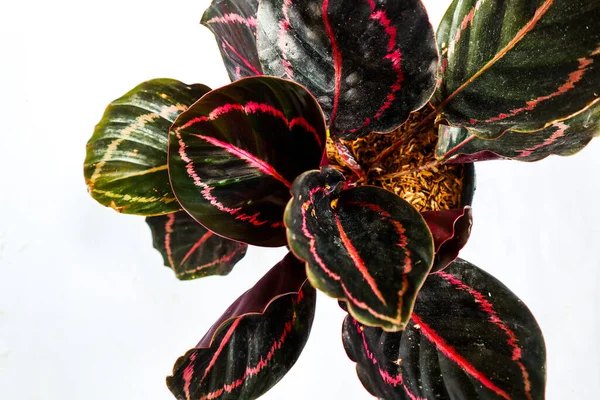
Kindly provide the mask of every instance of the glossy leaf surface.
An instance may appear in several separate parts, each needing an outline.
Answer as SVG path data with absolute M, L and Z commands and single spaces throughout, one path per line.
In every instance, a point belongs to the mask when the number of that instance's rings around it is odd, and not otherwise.
M 259 61 L 256 46 L 256 27 L 257 23 L 256 16 L 258 5 L 258 0 L 213 0 L 210 7 L 204 12 L 201 23 L 211 30 L 215 36 L 225 65 L 229 76 L 232 81 L 245 77 L 262 75 L 262 68 Z
M 146 222 L 151 227 L 154 248 L 161 253 L 165 265 L 173 270 L 177 278 L 183 280 L 194 279 L 211 275 L 227 275 L 235 265 L 239 261 L 245 256 L 248 245 L 232 241 L 221 237 L 207 230 L 184 211 L 180 211 L 162 216 L 147 217 Z
M 434 263 L 431 272 L 437 272 L 448 266 L 458 256 L 459 252 L 466 244 L 471 233 L 472 221 L 472 211 L 470 206 L 467 206 L 462 209 L 458 209 L 422 212 L 422 215 L 432 234 L 434 242 L 435 256 Z
M 302 87 L 292 82 L 273 77 L 255 77 L 241 80 L 209 93 L 178 118 L 171 129 L 169 156 L 169 172 L 174 193 L 184 209 L 208 229 L 222 236 L 255 245 L 270 246 L 283 246 L 286 242 L 282 219 L 285 206 L 289 200 L 291 183 L 301 172 L 319 167 L 325 144 L 325 127 L 322 113 L 315 99 Z
M 565 156 L 574 154 L 582 149 L 596 136 L 600 133 L 600 106 L 594 106 L 567 120 L 556 122 L 544 129 L 535 132 L 527 133 L 508 131 L 495 140 L 483 140 L 473 135 L 463 128 L 455 128 L 440 124 L 438 143 L 436 149 L 436 156 L 441 159 L 457 162 L 480 161 L 498 158 L 505 158 L 523 161 L 537 161 L 553 154 Z
M 403 329 L 410 317 L 415 297 L 432 265 L 433 259 L 433 240 L 425 222 L 419 213 L 403 199 L 383 189 L 372 186 L 364 186 L 343 190 L 345 181 L 342 174 L 333 168 L 325 167 L 320 171 L 310 171 L 300 176 L 294 183 L 292 190 L 293 197 L 286 209 L 285 220 L 289 244 L 295 255 L 306 261 L 308 277 L 313 285 L 330 296 L 347 301 L 351 314 L 364 323 L 382 327 L 386 330 L 395 331 Z
M 344 138 L 353 138 L 375 131 L 391 131 L 405 121 L 410 111 L 418 109 L 426 103 L 434 90 L 438 56 L 433 31 L 424 8 L 419 0 L 371 0 L 367 1 L 333 0 L 316 1 L 264 0 L 259 4 L 257 38 L 260 61 L 266 74 L 292 79 L 303 85 L 316 96 L 327 116 L 333 136 Z
M 155 79 L 141 84 L 109 105 L 87 144 L 84 171 L 87 186 L 92 197 L 102 204 L 123 213 L 145 215 L 160 215 L 176 211 L 181 208 L 175 199 L 170 187 L 167 169 L 168 129 L 177 116 L 210 89 L 203 85 L 187 85 L 172 79 Z
M 289 254 L 273 268 L 253 287 L 236 300 L 206 334 L 196 347 L 177 360 L 172 375 L 166 379 L 168 386 L 178 400 L 221 399 L 255 399 L 266 392 L 282 378 L 296 362 L 308 338 L 312 324 L 316 301 L 316 290 L 307 282 L 302 262 Z
M 450 124 L 467 128 L 474 134 L 482 138 L 497 137 L 507 130 L 531 131 L 541 129 L 558 120 L 564 119 L 596 103 L 599 97 L 600 69 L 600 1 L 581 0 L 455 0 L 441 22 L 437 35 L 442 60 L 440 64 L 442 79 L 433 100 Z
M 545 347 L 542 334 L 532 314 L 522 302 L 500 282 L 474 265 L 459 259 L 443 271 L 430 275 L 418 295 L 411 321 L 404 332 L 389 333 L 377 328 L 365 326 L 347 315 L 343 327 L 343 340 L 348 356 L 357 363 L 357 373 L 365 388 L 376 397 L 390 400 L 441 399 L 543 399 L 545 387 Z

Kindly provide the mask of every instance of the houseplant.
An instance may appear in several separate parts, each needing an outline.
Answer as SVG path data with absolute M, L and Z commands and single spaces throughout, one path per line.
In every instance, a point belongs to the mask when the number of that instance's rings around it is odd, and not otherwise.
M 250 78 L 207 94 L 209 88 L 163 80 L 144 83 L 110 106 L 90 142 L 85 172 L 91 192 L 98 200 L 121 211 L 145 215 L 166 214 L 148 219 L 167 262 L 182 277 L 228 272 L 245 250 L 245 245 L 217 238 L 192 221 L 188 213 L 219 234 L 253 244 L 285 245 L 284 222 L 292 251 L 307 263 L 311 284 L 348 302 L 352 316 L 344 323 L 344 343 L 351 358 L 358 362 L 360 378 L 371 393 L 384 398 L 445 396 L 452 389 L 466 396 L 494 397 L 537 398 L 544 395 L 543 341 L 532 317 L 510 292 L 477 268 L 461 261 L 426 279 L 409 322 L 415 295 L 429 271 L 444 268 L 467 237 L 470 217 L 468 209 L 424 211 L 423 218 L 413 206 L 384 190 L 361 186 L 365 182 L 384 185 L 383 176 L 422 176 L 447 166 L 434 160 L 422 162 L 423 171 L 377 171 L 387 160 L 407 151 L 405 147 L 432 130 L 435 116 L 440 115 L 438 157 L 444 161 L 472 161 L 500 156 L 535 160 L 551 153 L 568 153 L 582 147 L 597 130 L 594 86 L 599 80 L 593 68 L 598 42 L 597 6 L 563 2 L 521 2 L 517 12 L 506 11 L 508 22 L 493 32 L 489 19 L 497 20 L 498 2 L 454 2 L 438 33 L 441 50 L 440 80 L 436 81 L 437 53 L 432 31 L 418 2 L 367 4 L 358 10 L 325 1 L 323 13 L 308 4 L 306 16 L 293 4 L 262 3 L 256 20 L 250 3 L 215 3 L 203 20 L 215 30 L 232 79 L 261 72 L 295 79 L 311 91 L 290 82 L 272 78 Z M 191 392 L 200 399 L 204 391 L 231 398 L 252 397 L 276 382 L 295 360 L 307 337 L 315 294 L 299 272 L 302 264 L 290 255 L 224 315 L 259 314 L 216 323 L 198 346 L 213 345 L 212 350 L 193 350 L 181 359 L 168 385 L 181 399 Z M 353 146 L 381 138 L 369 131 L 393 129 L 428 100 L 433 88 L 437 113 L 424 113 L 417 123 L 392 135 L 391 152 L 372 158 Z M 583 36 L 589 40 L 564 58 L 545 56 L 528 64 L 521 55 L 549 42 L 558 53 L 571 38 Z M 313 171 L 320 165 L 327 135 L 319 107 L 311 92 L 325 111 L 336 151 L 341 152 L 339 170 Z M 249 334 L 257 345 L 248 360 L 213 357 L 225 344 L 238 353 Z M 416 39 L 401 30 L 403 40 L 419 41 L 411 53 L 391 40 L 402 28 L 414 33 Z M 318 59 L 283 49 L 303 49 L 303 37 L 317 47 Z M 475 333 L 447 337 L 458 319 Z M 367 35 L 347 41 L 356 25 L 368 24 Z M 463 42 L 471 30 L 487 34 L 486 40 Z M 417 336 L 430 346 L 420 353 L 409 344 Z M 363 114 L 378 115 L 383 125 L 366 125 Z M 380 99 L 371 99 L 374 85 L 389 88 Z M 408 69 L 400 81 L 398 48 Z M 430 354 L 453 361 L 446 366 L 433 362 Z M 258 26 L 258 52 L 253 53 L 253 29 Z M 169 171 L 166 166 L 167 133 L 173 121 L 169 143 Z M 363 91 L 358 98 L 345 84 L 357 85 Z M 233 381 L 220 382 L 224 369 L 231 372 Z M 393 17 L 409 13 L 411 24 Z M 400 260 L 392 271 L 383 261 Z M 292 138 L 272 136 L 279 132 L 292 133 Z M 414 368 L 417 355 L 427 364 Z M 506 76 L 510 71 L 516 81 L 512 87 Z M 255 334 L 258 324 L 270 334 Z M 126 161 L 145 160 L 142 168 Z M 464 77 L 473 76 L 468 87 L 463 88 Z M 494 97 L 500 86 L 506 99 Z M 253 183 L 238 189 L 250 175 Z M 360 61 L 379 60 L 364 68 Z M 342 242 L 344 251 L 329 251 Z M 451 319 L 453 326 L 434 327 Z M 448 127 L 444 121 L 471 129 Z M 381 54 L 367 54 L 370 48 L 381 50 Z M 356 46 L 362 37 L 370 46 Z M 483 51 L 491 52 L 491 66 Z M 227 112 L 228 120 L 215 118 Z M 294 196 L 288 205 L 290 185 Z M 285 221 L 280 217 L 288 203 Z M 199 252 L 204 245 L 214 250 Z M 373 346 L 381 339 L 386 346 Z M 466 65 L 476 72 L 464 72 Z M 273 220 L 260 219 L 265 213 Z

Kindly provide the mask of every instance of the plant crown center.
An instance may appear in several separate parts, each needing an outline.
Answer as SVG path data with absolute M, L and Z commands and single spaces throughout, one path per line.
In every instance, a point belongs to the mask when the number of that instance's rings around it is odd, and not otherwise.
M 429 211 L 446 210 L 460 207 L 463 188 L 463 166 L 459 164 L 439 164 L 435 158 L 435 148 L 437 140 L 437 125 L 433 119 L 422 124 L 423 119 L 433 111 L 433 107 L 428 104 L 420 110 L 411 113 L 405 123 L 391 133 L 371 133 L 355 140 L 342 140 L 364 171 L 368 173 L 367 177 L 357 181 L 357 185 L 371 185 L 378 186 L 395 194 L 407 201 L 419 211 Z M 336 150 L 332 140 L 328 137 L 327 150 L 329 165 L 341 171 L 347 178 L 353 174 Z M 382 151 L 399 141 L 403 142 L 394 153 L 373 167 L 373 163 Z

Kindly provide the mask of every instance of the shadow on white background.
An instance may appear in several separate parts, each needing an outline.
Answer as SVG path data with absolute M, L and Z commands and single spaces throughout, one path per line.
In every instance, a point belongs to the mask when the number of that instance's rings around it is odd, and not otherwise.
M 127 1 L 79 2 L 61 0 L 55 2 L 27 1 L 5 5 L 0 20 L 1 89 L 0 204 L 3 213 L 0 224 L 0 399 L 172 400 L 164 381 L 177 357 L 193 346 L 226 307 L 284 255 L 285 251 L 253 248 L 228 277 L 214 277 L 188 282 L 177 281 L 152 246 L 150 232 L 142 217 L 120 215 L 95 203 L 86 192 L 82 169 L 85 145 L 108 103 L 146 79 L 166 77 L 218 87 L 229 82 L 211 33 L 198 22 L 209 1 Z M 461 256 L 498 277 L 532 309 L 545 334 L 548 357 L 548 399 L 594 399 L 600 391 L 599 309 L 600 262 L 598 256 L 600 227 L 599 195 L 600 145 L 597 141 L 572 158 L 552 157 L 538 163 L 490 162 L 477 165 L 478 187 L 474 203 L 474 227 L 471 240 Z M 263 399 L 369 399 L 344 352 L 340 336 L 343 314 L 335 301 L 320 294 L 312 335 L 296 367 Z M 436 25 L 448 2 L 426 1 Z

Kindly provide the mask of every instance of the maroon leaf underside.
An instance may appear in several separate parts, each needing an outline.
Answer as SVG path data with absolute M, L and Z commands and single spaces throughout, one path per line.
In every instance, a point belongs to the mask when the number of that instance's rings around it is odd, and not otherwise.
M 194 279 L 211 275 L 227 275 L 240 260 L 245 256 L 248 245 L 223 238 L 207 230 L 184 211 L 161 216 L 145 218 L 151 229 L 153 238 L 153 246 L 161 253 L 165 265 L 173 270 L 177 278 L 183 280 Z
M 256 47 L 256 28 L 257 22 L 256 15 L 258 7 L 258 0 L 214 0 L 208 9 L 204 12 L 201 23 L 214 33 L 223 60 L 231 81 L 246 77 L 259 75 L 263 74 Z
M 434 242 L 435 257 L 431 273 L 439 271 L 443 269 L 456 259 L 460 251 L 466 244 L 470 236 L 472 224 L 472 210 L 470 206 L 467 206 L 462 209 L 458 209 L 422 212 L 422 215 L 432 234 Z
M 450 163 L 471 162 L 498 159 L 508 159 L 531 162 L 540 160 L 552 155 L 568 156 L 576 153 L 582 149 L 596 136 L 600 135 L 600 105 L 589 108 L 566 120 L 554 122 L 547 128 L 533 132 L 523 132 L 507 131 L 501 136 L 494 140 L 485 140 L 477 137 L 466 129 L 444 125 L 440 125 L 438 143 L 436 149 L 436 156 Z
M 347 301 L 351 313 L 364 323 L 392 331 L 402 330 L 409 318 L 416 295 L 432 265 L 434 252 L 431 234 L 422 216 L 409 204 L 394 194 L 373 186 L 363 186 L 344 190 L 345 182 L 343 175 L 333 168 L 323 167 L 321 171 L 309 171 L 297 178 L 292 187 L 292 199 L 287 206 L 284 219 L 290 247 L 296 256 L 306 261 L 308 277 L 313 285 L 330 296 Z
M 317 2 L 306 0 L 262 0 L 259 5 L 258 16 L 257 41 L 259 57 L 265 73 L 294 80 L 303 85 L 317 97 L 328 119 L 333 136 L 347 139 L 359 137 L 373 131 L 388 132 L 402 124 L 410 112 L 420 108 L 428 101 L 434 89 L 438 56 L 433 30 L 423 6 L 419 0 L 392 1 L 386 0 L 357 2 L 349 0 L 325 0 Z
M 280 380 L 295 363 L 307 340 L 312 324 L 316 302 L 316 292 L 308 282 L 301 262 L 289 252 L 286 257 L 274 267 L 252 288 L 238 298 L 209 330 L 196 347 L 178 359 L 174 367 L 173 375 L 167 378 L 168 386 L 178 400 L 221 399 L 254 399 L 262 395 Z
M 289 200 L 291 183 L 301 172 L 319 167 L 323 156 L 326 134 L 322 112 L 313 96 L 296 83 L 272 77 L 254 77 L 240 80 L 205 95 L 177 119 L 171 128 L 169 140 L 169 173 L 174 193 L 182 207 L 194 218 L 208 229 L 226 238 L 260 246 L 281 246 L 287 244 L 282 219 L 285 206 Z
M 398 399 L 543 399 L 545 388 L 545 347 L 542 334 L 533 316 L 524 304 L 499 281 L 470 263 L 459 259 L 443 271 L 430 275 L 419 293 L 409 326 L 403 332 L 389 333 L 377 328 L 365 326 L 347 315 L 343 327 L 343 340 L 348 357 L 357 363 L 357 373 L 365 388 L 374 396 L 391 400 Z

